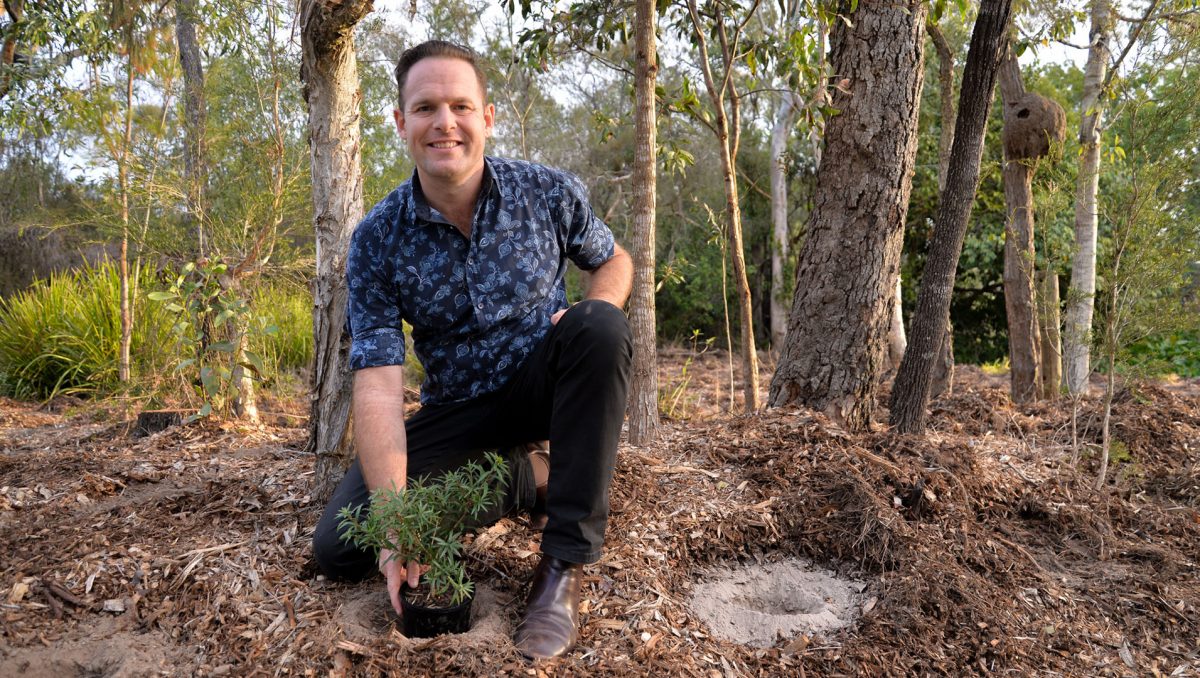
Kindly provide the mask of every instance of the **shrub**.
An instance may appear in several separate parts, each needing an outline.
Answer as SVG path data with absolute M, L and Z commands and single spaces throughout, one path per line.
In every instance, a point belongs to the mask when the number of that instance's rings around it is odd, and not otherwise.
M 412 481 L 403 490 L 380 488 L 372 494 L 369 510 L 364 518 L 362 506 L 353 511 L 345 507 L 340 514 L 344 540 L 351 541 L 360 548 L 370 548 L 376 552 L 388 548 L 400 562 L 415 561 L 430 568 L 424 577 L 434 599 L 449 597 L 451 606 L 463 602 L 471 593 L 473 586 L 467 579 L 461 558 L 462 546 L 461 538 L 470 524 L 499 500 L 507 481 L 507 464 L 497 453 L 489 453 L 484 464 L 472 462 L 432 479 L 423 478 Z
M 0 392 L 14 397 L 48 399 L 60 394 L 88 396 L 115 392 L 118 388 L 118 358 L 120 334 L 119 272 L 112 261 L 68 273 L 56 274 L 9 298 L 0 301 Z M 131 293 L 133 319 L 132 355 L 134 376 L 154 374 L 165 361 L 164 350 L 169 344 L 171 321 L 156 304 L 144 303 L 135 291 Z M 134 290 L 153 284 L 153 271 L 143 268 Z
M 314 348 L 311 292 L 298 285 L 283 281 L 273 281 L 257 288 L 251 296 L 251 308 L 267 322 L 277 328 L 276 332 L 253 337 L 250 349 L 262 356 L 269 373 L 308 368 L 313 361 Z
M 1184 378 L 1200 377 L 1200 332 L 1181 332 L 1151 337 L 1138 342 L 1129 347 L 1130 362 L 1136 365 L 1142 365 L 1154 372 L 1163 373 L 1173 373 Z

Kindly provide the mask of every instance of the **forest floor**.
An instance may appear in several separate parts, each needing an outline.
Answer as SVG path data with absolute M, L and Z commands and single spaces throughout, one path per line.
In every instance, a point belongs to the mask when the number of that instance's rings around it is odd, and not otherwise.
M 1082 400 L 1078 418 L 1082 451 L 1073 465 L 1070 401 L 1012 406 L 1005 377 L 960 367 L 954 395 L 935 401 L 927 437 L 898 436 L 883 429 L 850 435 L 818 414 L 788 408 L 745 417 L 727 414 L 729 383 L 725 353 L 674 350 L 664 353 L 661 381 L 673 412 L 660 443 L 642 448 L 622 444 L 612 492 L 614 508 L 605 557 L 586 570 L 581 643 L 566 659 L 532 664 L 519 657 L 509 639 L 537 553 L 539 537 L 522 518 L 506 519 L 473 537 L 467 566 L 478 585 L 475 628 L 467 634 L 415 641 L 397 632 L 380 579 L 353 585 L 325 581 L 312 565 L 310 537 L 321 508 L 309 493 L 312 469 L 299 402 L 271 405 L 270 426 L 200 423 L 134 438 L 130 420 L 93 404 L 0 402 L 0 676 L 295 675 L 901 676 L 990 674 L 1092 676 L 1200 676 L 1200 382 L 1153 384 L 1120 391 L 1113 411 L 1114 463 L 1104 490 L 1094 490 L 1102 409 L 1098 396 Z M 693 594 L 718 574 L 750 565 L 781 567 L 795 557 L 854 582 L 855 623 L 839 630 L 783 635 L 759 647 L 723 639 L 699 615 Z

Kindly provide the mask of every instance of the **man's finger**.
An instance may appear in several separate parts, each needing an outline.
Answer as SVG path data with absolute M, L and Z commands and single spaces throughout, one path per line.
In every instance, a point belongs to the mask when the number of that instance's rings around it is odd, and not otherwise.
M 413 589 L 417 588 L 421 571 L 420 565 L 415 561 L 409 561 L 408 566 L 406 569 L 408 582 L 409 587 Z
M 398 615 L 402 615 L 402 609 L 400 601 L 400 590 L 405 574 L 404 569 L 400 567 L 398 561 L 392 560 L 385 564 L 384 570 L 386 581 L 386 585 L 391 603 L 395 611 Z

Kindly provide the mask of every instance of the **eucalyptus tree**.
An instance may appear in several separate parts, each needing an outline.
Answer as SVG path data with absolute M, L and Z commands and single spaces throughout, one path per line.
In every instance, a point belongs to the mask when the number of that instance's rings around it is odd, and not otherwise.
M 301 7 L 302 80 L 308 110 L 311 156 L 313 219 L 316 236 L 316 272 L 313 280 L 315 360 L 312 382 L 309 448 L 317 455 L 315 479 L 317 496 L 328 496 L 350 459 L 349 423 L 351 387 L 348 338 L 344 336 L 347 296 L 344 270 L 350 236 L 363 214 L 359 119 L 361 115 L 354 28 L 372 10 L 372 0 L 303 0 Z
M 748 6 L 725 0 L 708 0 L 701 5 L 697 0 L 685 0 L 686 21 L 681 21 L 682 32 L 696 48 L 696 66 L 700 70 L 712 111 L 698 110 L 697 118 L 712 132 L 718 143 L 725 196 L 725 233 L 733 266 L 733 277 L 740 313 L 744 408 L 746 412 L 756 411 L 760 407 L 759 392 L 758 359 L 755 344 L 752 296 L 746 268 L 737 163 L 742 130 L 742 89 L 737 71 L 752 52 L 746 51 L 743 39 L 747 26 L 760 6 L 760 0 L 752 0 Z
M 1004 45 L 1003 37 L 1010 20 L 1012 0 L 984 0 L 980 5 L 963 74 L 959 110 L 944 190 L 939 205 L 931 249 L 922 278 L 912 332 L 912 340 L 896 378 L 891 399 L 891 423 L 904 433 L 923 433 L 935 360 L 943 343 L 954 278 L 978 184 L 984 136 L 1000 59 Z
M 923 35 L 927 5 L 914 1 L 895 4 L 861 3 L 834 23 L 830 61 L 837 85 L 830 105 L 841 112 L 828 120 L 813 209 L 797 265 L 798 272 L 787 337 L 770 389 L 770 405 L 802 404 L 822 412 L 851 429 L 866 428 L 881 373 L 887 368 L 886 338 L 892 314 L 917 140 L 917 128 L 924 59 Z
M 766 57 L 774 62 L 779 81 L 776 107 L 771 125 L 769 174 L 772 230 L 771 251 L 770 328 L 770 345 L 773 352 L 779 353 L 787 334 L 788 297 L 793 290 L 790 279 L 789 252 L 792 235 L 791 221 L 792 203 L 788 194 L 788 167 L 794 164 L 789 148 L 798 126 L 805 131 L 812 146 L 811 154 L 816 164 L 820 163 L 820 136 L 828 98 L 826 82 L 828 77 L 825 49 L 829 23 L 836 18 L 836 13 L 824 3 L 799 0 L 785 0 L 780 7 L 773 26 L 764 27 L 763 44 L 769 49 L 760 51 L 759 59 Z
M 633 242 L 635 277 L 630 303 L 631 328 L 634 336 L 634 352 L 629 409 L 630 441 L 636 445 L 645 445 L 657 439 L 659 425 L 656 328 L 655 321 L 655 281 L 657 167 L 656 82 L 657 72 L 656 7 L 655 0 L 637 0 L 635 10 L 635 134 Z
M 1076 242 L 1066 303 L 1063 335 L 1064 370 L 1067 389 L 1073 396 L 1085 392 L 1091 371 L 1090 354 L 1096 275 L 1097 234 L 1099 219 L 1097 200 L 1099 186 L 1104 118 L 1110 96 L 1110 90 L 1125 60 L 1145 34 L 1151 37 L 1157 24 L 1175 19 L 1195 19 L 1195 0 L 1149 0 L 1140 16 L 1130 17 L 1121 15 L 1111 0 L 1091 0 L 1088 51 L 1080 104 L 1081 119 L 1079 133 L 1081 154 L 1075 194 L 1075 232 Z M 1113 57 L 1113 41 L 1118 20 L 1129 25 L 1129 30 L 1123 46 L 1118 43 L 1119 52 Z
M 1065 112 L 1056 102 L 1025 89 L 1016 56 L 1010 45 L 1001 64 L 999 80 L 1003 103 L 1004 132 L 1003 137 L 1004 155 L 1003 174 L 1006 208 L 1004 273 L 1005 301 L 1009 343 L 1011 394 L 1014 401 L 1020 403 L 1035 399 L 1043 393 L 1045 357 L 1041 355 L 1041 330 L 1037 311 L 1035 270 L 1033 178 L 1039 159 L 1048 154 L 1054 146 L 1062 142 L 1065 125 Z
M 175 0 L 175 31 L 176 45 L 184 81 L 184 153 L 188 216 L 193 223 L 197 239 L 198 252 L 201 257 L 207 256 L 207 246 L 203 221 L 204 217 L 204 188 L 206 176 L 205 128 L 206 124 L 206 112 L 204 90 L 204 72 L 199 41 L 197 36 L 198 0 Z
M 950 156 L 954 138 L 957 114 L 954 93 L 955 53 L 945 36 L 940 24 L 941 17 L 931 15 L 927 24 L 927 31 L 938 59 L 938 86 L 940 110 L 939 129 L 937 186 L 940 201 L 944 192 L 949 168 Z M 953 329 L 947 307 L 946 331 L 935 362 L 934 372 L 931 378 L 930 397 L 935 398 L 952 392 L 954 374 Z M 897 335 L 904 333 L 900 303 L 900 290 L 898 281 L 898 295 L 893 323 L 892 339 L 891 343 L 894 368 L 898 370 L 900 362 L 907 347 L 907 341 L 902 344 Z

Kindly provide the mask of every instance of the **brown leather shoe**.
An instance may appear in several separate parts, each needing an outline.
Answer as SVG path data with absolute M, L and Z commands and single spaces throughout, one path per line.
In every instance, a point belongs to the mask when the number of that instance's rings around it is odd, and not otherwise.
M 562 656 L 573 648 L 578 638 L 579 607 L 582 578 L 582 565 L 571 563 L 543 554 L 542 559 L 536 568 L 524 615 L 514 634 L 514 641 L 518 650 L 524 655 L 532 659 L 541 659 Z

